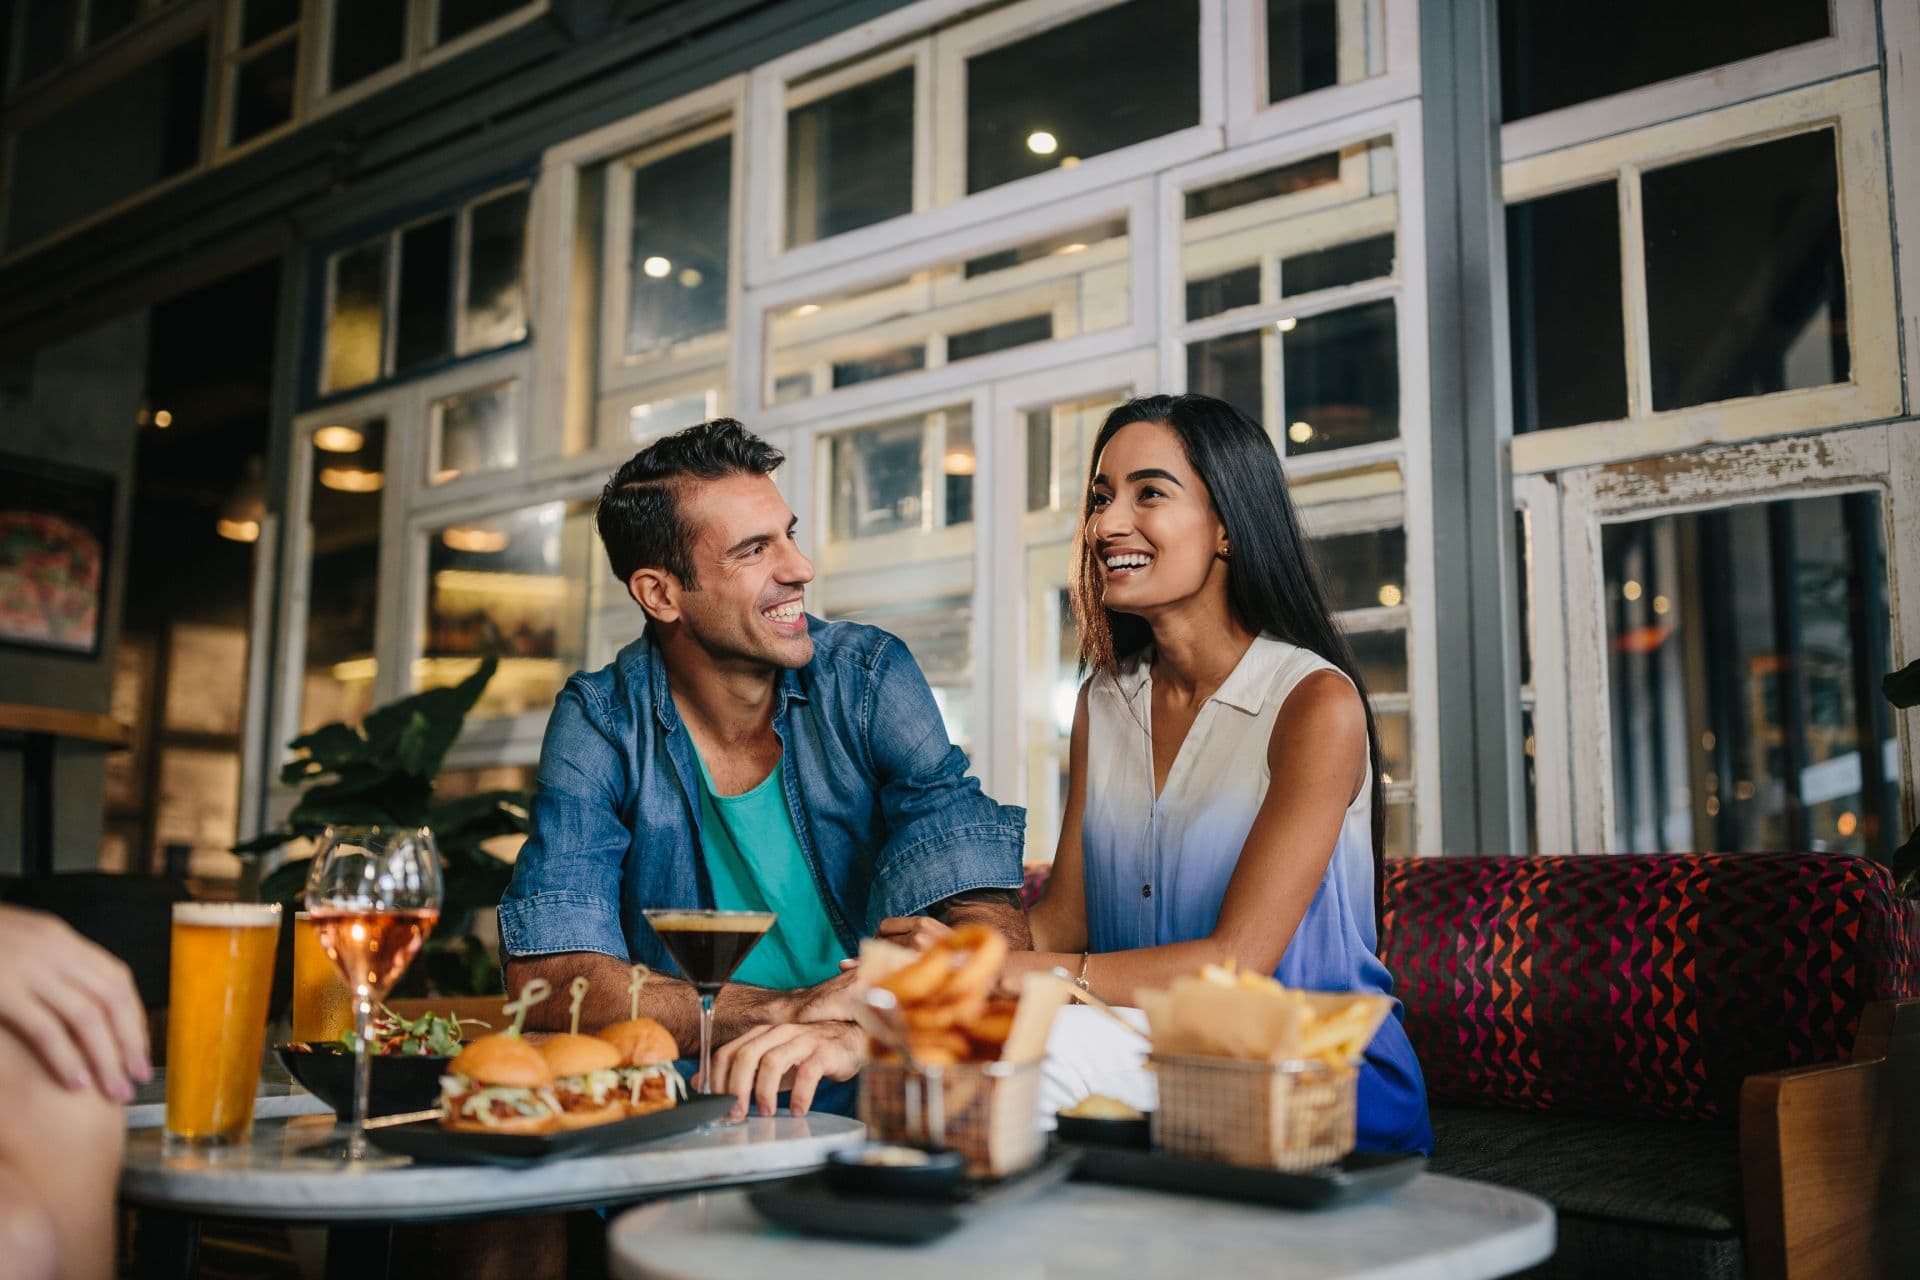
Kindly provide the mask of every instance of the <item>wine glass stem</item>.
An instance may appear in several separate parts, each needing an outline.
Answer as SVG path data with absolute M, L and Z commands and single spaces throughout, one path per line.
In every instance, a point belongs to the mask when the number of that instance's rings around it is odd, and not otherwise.
M 701 1018 L 700 1072 L 704 1091 L 710 1094 L 716 1092 L 711 1075 L 711 1057 L 715 996 L 713 992 L 702 990 L 700 994 Z
M 369 1107 L 370 1077 L 370 1044 L 372 993 L 370 987 L 358 986 L 355 995 L 356 1051 L 353 1116 L 348 1143 L 348 1159 L 357 1160 L 365 1157 L 367 1148 L 365 1130 Z

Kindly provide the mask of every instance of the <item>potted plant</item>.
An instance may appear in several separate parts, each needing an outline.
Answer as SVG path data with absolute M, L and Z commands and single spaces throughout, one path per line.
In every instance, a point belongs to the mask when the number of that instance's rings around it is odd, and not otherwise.
M 372 711 L 358 727 L 341 722 L 322 726 L 288 744 L 297 754 L 281 771 L 281 783 L 304 789 L 282 828 L 237 844 L 232 851 L 242 856 L 266 856 L 293 839 L 318 836 L 327 826 L 384 824 L 430 827 L 443 862 L 445 900 L 441 917 L 420 959 L 402 978 L 393 995 L 482 995 L 504 990 L 497 961 L 473 930 L 475 913 L 496 908 L 511 876 L 511 866 L 481 847 L 489 838 L 527 832 L 530 795 L 522 790 L 495 790 L 438 802 L 433 783 L 468 714 L 497 668 L 497 658 L 489 655 L 471 676 L 454 686 L 415 693 Z M 282 864 L 261 882 L 261 898 L 298 907 L 310 860 L 302 858 Z

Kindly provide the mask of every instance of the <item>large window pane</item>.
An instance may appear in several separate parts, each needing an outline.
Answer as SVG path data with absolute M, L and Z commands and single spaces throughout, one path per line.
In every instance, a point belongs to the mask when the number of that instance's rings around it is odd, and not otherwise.
M 238 145 L 291 121 L 293 117 L 299 46 L 296 40 L 288 40 L 240 65 L 235 71 L 230 144 Z
M 331 55 L 328 82 L 331 90 L 344 89 L 400 61 L 404 57 L 409 5 L 391 0 L 332 0 Z
M 1127 221 L 1118 218 L 966 260 L 954 260 L 904 278 L 796 306 L 770 317 L 770 391 L 776 403 L 822 394 L 834 389 L 948 364 L 1026 345 L 1114 328 L 1127 323 L 1130 305 Z
M 627 354 L 644 355 L 700 335 L 723 331 L 726 326 L 732 147 L 730 135 L 681 150 L 633 172 L 633 185 Z
M 461 353 L 486 350 L 524 340 L 527 334 L 527 304 L 524 267 L 529 191 L 523 187 L 474 206 L 470 214 L 470 240 L 467 264 L 467 295 Z
M 372 382 L 382 375 L 383 328 L 387 241 L 384 237 L 334 255 L 331 264 L 332 292 L 326 335 L 326 356 L 321 390 L 329 393 Z
M 1268 102 L 1277 102 L 1319 89 L 1364 79 L 1383 70 L 1384 28 L 1380 0 L 1265 0 L 1265 10 Z
M 1498 5 L 1501 51 L 1500 79 L 1504 120 L 1515 120 L 1719 66 L 1830 35 L 1829 0 L 1693 0 L 1681 5 L 1657 0 L 1629 0 L 1602 7 L 1568 5 L 1557 0 L 1504 0 Z
M 1667 409 L 1846 381 L 1850 375 L 1845 284 L 1834 132 L 1822 129 L 1647 172 L 1642 178 L 1654 408 Z
M 445 43 L 477 29 L 525 5 L 528 0 L 438 0 L 434 44 Z
M 1130 0 L 967 60 L 967 192 L 976 192 L 1195 125 L 1199 120 L 1198 0 Z
M 378 569 L 386 425 L 381 419 L 369 422 L 321 427 L 311 437 L 311 480 L 308 517 L 311 541 L 300 719 L 302 732 L 339 719 L 356 724 L 370 708 L 376 668 L 374 647 L 378 592 Z
M 74 34 L 75 0 L 21 0 L 22 14 L 18 17 L 20 46 L 17 59 L 19 71 L 15 84 L 25 84 L 61 65 L 71 53 Z M 12 22 L 16 20 L 10 8 L 0 22 Z
M 517 463 L 519 380 L 511 380 L 491 387 L 461 393 L 438 400 L 430 407 L 429 426 L 430 445 L 439 463 L 429 479 L 432 484 L 443 484 L 462 476 L 511 467 Z
M 205 97 L 207 40 L 198 36 L 167 51 L 86 96 L 46 116 L 14 136 L 6 232 L 8 247 L 20 247 L 200 164 L 201 135 Z
M 1512 204 L 1507 208 L 1507 243 L 1514 429 L 1519 432 L 1622 419 L 1628 414 L 1617 185 L 1609 182 Z
M 1383 138 L 1186 191 L 1183 201 L 1182 268 L 1186 281 L 1186 319 L 1199 320 L 1231 310 L 1391 277 L 1396 270 L 1397 170 L 1392 139 Z
M 1382 301 L 1305 318 L 1281 333 L 1287 453 L 1302 454 L 1390 439 L 1399 435 L 1399 387 L 1394 303 Z
M 828 538 L 836 543 L 900 533 L 927 531 L 971 522 L 974 463 L 970 410 L 964 406 L 890 421 L 835 434 L 825 440 L 832 498 Z
M 1748 505 L 1609 525 L 1603 531 L 1615 811 L 1614 848 L 1631 851 L 1829 849 L 1884 855 L 1899 839 L 1898 752 L 1888 708 L 1877 687 L 1888 666 L 1889 613 L 1879 497 L 1852 494 Z
M 1066 513 L 1077 518 L 1084 509 L 1092 443 L 1107 415 L 1121 402 L 1117 395 L 1105 395 L 1030 411 L 1023 416 L 1026 447 L 1026 510 L 1030 513 L 1047 511 Z
M 97 45 L 131 26 L 137 14 L 138 0 L 88 0 L 87 11 L 86 40 L 89 46 Z
M 604 567 L 593 527 L 593 502 L 555 502 L 483 520 L 467 520 L 432 532 L 428 545 L 428 604 L 420 658 L 413 673 L 415 689 L 449 686 L 468 676 L 486 654 L 499 655 L 501 666 L 472 714 L 481 719 L 546 713 L 567 676 L 585 662 L 589 583 Z
M 1403 529 L 1395 527 L 1359 533 L 1313 538 L 1315 553 L 1328 594 L 1330 607 L 1336 612 L 1379 607 L 1394 607 L 1406 603 L 1406 541 Z
M 910 212 L 912 201 L 915 70 L 910 66 L 790 110 L 787 121 L 786 216 L 788 246 L 798 246 Z
M 396 372 L 445 359 L 452 350 L 452 309 L 455 232 L 453 216 L 446 215 L 403 231 L 400 241 L 400 278 L 394 356 Z
M 245 0 L 242 5 L 241 28 L 239 47 L 246 48 L 297 22 L 300 16 L 301 0 Z
M 972 658 L 972 604 L 970 594 L 960 593 L 921 599 L 827 607 L 826 616 L 874 625 L 899 636 L 926 677 L 949 739 L 969 755 L 973 755 Z

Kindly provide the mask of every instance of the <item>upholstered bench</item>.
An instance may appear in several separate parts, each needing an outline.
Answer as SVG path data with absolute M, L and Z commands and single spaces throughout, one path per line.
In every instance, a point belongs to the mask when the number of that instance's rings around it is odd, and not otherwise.
M 1560 1245 L 1543 1276 L 1668 1277 L 1910 1274 L 1892 1236 L 1917 1217 L 1913 1141 L 1920 1095 L 1920 1001 L 1920 926 L 1880 865 L 1847 856 L 1787 854 L 1441 858 L 1390 863 L 1384 882 L 1383 946 L 1427 1080 L 1436 1140 L 1432 1169 L 1527 1190 L 1556 1205 Z

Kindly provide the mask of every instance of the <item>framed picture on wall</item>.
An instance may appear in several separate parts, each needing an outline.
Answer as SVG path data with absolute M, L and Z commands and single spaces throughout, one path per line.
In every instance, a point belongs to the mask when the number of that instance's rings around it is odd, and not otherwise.
M 0 646 L 86 657 L 100 654 L 115 495 L 113 475 L 0 453 Z

